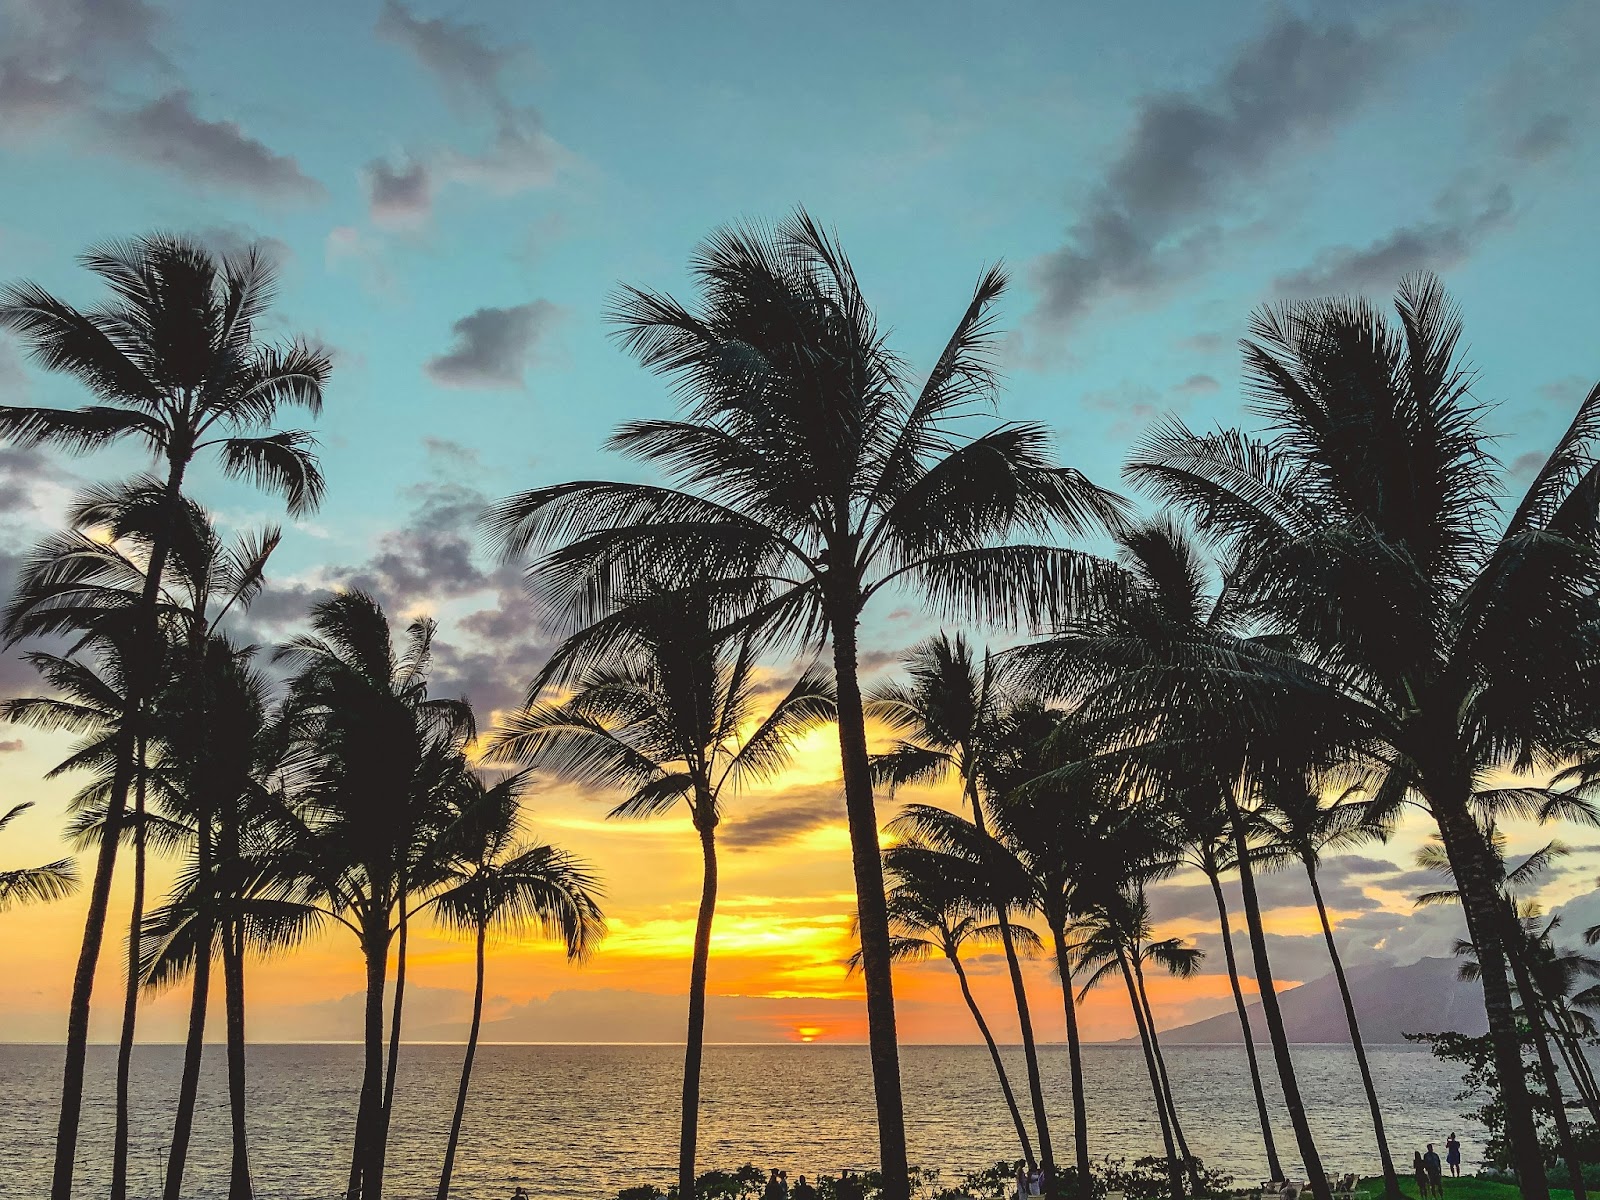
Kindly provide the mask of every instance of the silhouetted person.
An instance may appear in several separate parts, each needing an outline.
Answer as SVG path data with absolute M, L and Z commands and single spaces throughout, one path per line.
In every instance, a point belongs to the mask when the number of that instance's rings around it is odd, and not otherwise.
M 1442 1182 L 1443 1170 L 1441 1160 L 1432 1143 L 1428 1143 L 1426 1152 L 1423 1156 L 1423 1161 L 1435 1196 L 1442 1196 Z
M 1429 1193 L 1429 1174 L 1422 1153 L 1419 1151 L 1414 1153 L 1413 1169 L 1417 1184 L 1419 1197 L 1427 1197 Z
M 1016 1170 L 1014 1195 L 1016 1200 L 1028 1200 L 1029 1192 L 1029 1183 L 1028 1174 L 1024 1163 L 1019 1162 Z
M 819 1200 L 817 1191 L 807 1180 L 805 1176 L 801 1175 L 792 1190 L 792 1200 Z
M 1452 1177 L 1460 1177 L 1460 1165 L 1462 1160 L 1461 1145 L 1453 1131 L 1446 1140 L 1446 1162 L 1449 1167 Z
M 776 1168 L 771 1168 L 763 1192 L 763 1200 L 785 1200 L 785 1193 Z

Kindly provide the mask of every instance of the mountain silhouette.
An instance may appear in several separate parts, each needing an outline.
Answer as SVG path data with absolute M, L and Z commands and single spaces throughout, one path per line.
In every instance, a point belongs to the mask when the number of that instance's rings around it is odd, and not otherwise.
M 1476 1036 L 1488 1031 L 1481 985 L 1457 979 L 1458 960 L 1443 958 L 1425 958 L 1405 966 L 1370 964 L 1347 968 L 1347 975 L 1364 1040 L 1370 1043 L 1401 1043 L 1407 1033 L 1454 1031 Z M 1336 980 L 1331 974 L 1278 993 L 1288 1040 L 1303 1043 L 1349 1043 L 1349 1033 Z M 1175 1044 L 1236 1043 L 1242 1040 L 1237 1015 L 1231 1008 L 1215 1017 L 1159 1032 L 1162 1042 Z M 1268 1041 L 1268 1032 L 1258 1002 L 1247 1006 L 1253 1037 L 1259 1044 Z

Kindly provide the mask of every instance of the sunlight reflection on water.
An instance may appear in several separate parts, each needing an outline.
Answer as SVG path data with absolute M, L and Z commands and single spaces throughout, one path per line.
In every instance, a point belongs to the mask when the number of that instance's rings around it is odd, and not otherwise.
M 452 1194 L 470 1200 L 504 1200 L 520 1182 L 536 1197 L 608 1200 L 622 1187 L 650 1181 L 666 1186 L 674 1177 L 681 1050 L 670 1046 L 502 1046 L 480 1048 Z M 864 1046 L 810 1045 L 707 1047 L 700 1169 L 754 1163 L 786 1167 L 791 1177 L 873 1166 L 873 1106 Z M 251 1146 L 257 1194 L 263 1200 L 337 1197 L 343 1189 L 360 1067 L 359 1047 L 264 1045 L 250 1047 Z M 913 1046 L 902 1049 L 911 1161 L 955 1176 L 1015 1154 L 1010 1122 L 984 1048 Z M 1174 1046 L 1167 1053 L 1180 1109 L 1193 1152 L 1246 1183 L 1265 1175 L 1243 1055 L 1238 1047 Z M 398 1085 L 387 1193 L 398 1200 L 433 1196 L 458 1079 L 459 1046 L 406 1046 Z M 0 1196 L 47 1194 L 60 1057 L 57 1046 L 0 1046 Z M 1415 1148 L 1460 1130 L 1471 1166 L 1477 1132 L 1459 1118 L 1458 1077 L 1419 1047 L 1369 1048 L 1397 1162 L 1404 1171 Z M 1302 1046 L 1294 1052 L 1322 1154 L 1330 1170 L 1376 1172 L 1376 1154 L 1354 1061 L 1346 1046 Z M 1086 1048 L 1093 1152 L 1131 1157 L 1159 1151 L 1160 1142 L 1138 1048 L 1118 1045 Z M 135 1055 L 132 1196 L 158 1197 L 182 1048 L 149 1045 Z M 209 1047 L 185 1192 L 193 1197 L 225 1194 L 229 1147 L 222 1047 Z M 84 1195 L 103 1193 L 111 1141 L 113 1047 L 91 1048 L 80 1172 Z M 1058 1158 L 1070 1158 L 1064 1047 L 1042 1051 Z M 1293 1161 L 1292 1139 L 1280 1104 L 1276 1120 L 1281 1154 Z M 1020 1052 L 1006 1051 L 1019 1097 L 1027 1094 Z

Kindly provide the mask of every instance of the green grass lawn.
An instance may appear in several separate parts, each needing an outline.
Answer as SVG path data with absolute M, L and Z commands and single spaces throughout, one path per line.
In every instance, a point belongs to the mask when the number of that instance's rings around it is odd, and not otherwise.
M 1456 1179 L 1447 1177 L 1444 1181 L 1444 1200 L 1519 1200 L 1521 1193 L 1514 1185 L 1464 1176 Z M 1361 1186 L 1375 1200 L 1383 1196 L 1383 1181 L 1381 1177 L 1363 1179 Z M 1402 1175 L 1400 1182 L 1402 1193 L 1408 1197 L 1416 1197 L 1418 1193 L 1414 1178 Z M 1570 1200 L 1573 1194 L 1570 1189 L 1551 1189 L 1552 1200 Z

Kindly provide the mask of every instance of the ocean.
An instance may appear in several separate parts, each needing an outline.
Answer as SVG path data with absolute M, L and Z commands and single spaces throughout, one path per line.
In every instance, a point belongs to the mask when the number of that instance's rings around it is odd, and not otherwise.
M 505 1200 L 519 1183 L 536 1198 L 610 1200 L 622 1188 L 652 1181 L 665 1188 L 675 1177 L 681 1049 L 657 1045 L 485 1045 L 479 1050 L 452 1194 L 470 1200 Z M 874 1166 L 874 1113 L 866 1047 L 851 1044 L 708 1046 L 705 1057 L 700 1167 L 779 1166 L 796 1177 Z M 360 1047 L 349 1045 L 252 1045 L 249 1051 L 249 1122 L 256 1194 L 264 1200 L 337 1198 L 345 1183 L 360 1069 Z M 987 1053 L 982 1046 L 907 1046 L 902 1057 L 911 1161 L 940 1171 L 945 1182 L 1019 1153 Z M 1265 1177 L 1265 1163 L 1242 1050 L 1239 1046 L 1172 1046 L 1165 1053 L 1191 1150 L 1244 1185 Z M 459 1076 L 460 1046 L 407 1045 L 401 1055 L 386 1192 L 397 1200 L 433 1197 Z M 48 1193 L 61 1051 L 57 1046 L 0 1044 L 0 1197 L 33 1198 Z M 1407 1171 L 1413 1149 L 1459 1130 L 1470 1169 L 1481 1132 L 1460 1118 L 1459 1075 L 1418 1046 L 1368 1048 L 1397 1164 Z M 1354 1058 L 1347 1046 L 1305 1045 L 1293 1052 L 1323 1161 L 1330 1171 L 1377 1172 L 1375 1144 Z M 1139 1047 L 1096 1045 L 1085 1048 L 1092 1153 L 1130 1158 L 1160 1152 L 1161 1144 Z M 178 1046 L 139 1046 L 135 1057 L 131 1164 L 133 1197 L 159 1197 L 181 1057 Z M 195 1198 L 225 1195 L 229 1149 L 223 1047 L 209 1045 L 184 1193 Z M 103 1195 L 109 1173 L 114 1047 L 91 1047 L 80 1161 L 81 1195 Z M 1041 1051 L 1057 1157 L 1070 1160 L 1070 1117 L 1064 1046 Z M 1280 1102 L 1275 1113 L 1280 1153 L 1294 1171 L 1294 1143 Z M 1027 1103 L 1021 1051 L 1005 1050 L 1014 1087 Z

